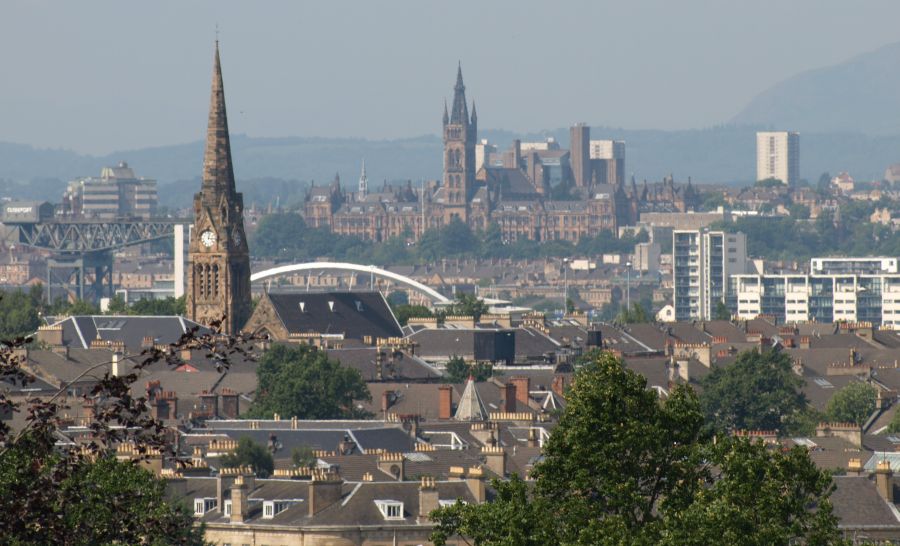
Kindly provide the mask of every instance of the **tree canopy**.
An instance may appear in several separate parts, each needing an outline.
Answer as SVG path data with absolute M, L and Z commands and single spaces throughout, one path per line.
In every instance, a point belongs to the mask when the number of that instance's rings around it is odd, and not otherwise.
M 520 478 L 493 482 L 498 496 L 491 502 L 479 505 L 455 504 L 432 512 L 436 527 L 432 540 L 439 545 L 458 535 L 484 546 L 564 544 L 647 544 L 690 545 L 723 544 L 786 545 L 795 543 L 826 544 L 839 542 L 840 536 L 829 499 L 832 486 L 830 475 L 817 469 L 802 446 L 785 451 L 769 451 L 763 444 L 725 437 L 714 443 L 703 432 L 703 413 L 698 399 L 690 387 L 676 386 L 663 403 L 642 376 L 626 369 L 620 360 L 607 353 L 594 353 L 592 361 L 580 368 L 568 393 L 567 404 L 559 423 L 544 446 L 543 459 L 536 463 L 531 474 L 535 486 L 530 490 Z
M 0 454 L 0 526 L 3 530 L 3 542 L 7 544 L 60 544 L 83 545 L 105 544 L 204 545 L 202 529 L 193 526 L 193 516 L 180 503 L 169 501 L 165 495 L 165 482 L 135 464 L 119 462 L 112 456 L 102 456 L 95 461 L 83 456 L 68 462 L 64 473 L 58 471 L 62 457 L 47 448 L 53 444 L 26 437 Z
M 451 383 L 462 383 L 468 380 L 470 376 L 477 382 L 482 382 L 487 380 L 493 375 L 493 369 L 492 365 L 488 363 L 480 362 L 470 366 L 462 357 L 457 356 L 453 356 L 447 363 L 445 367 L 445 380 Z
M 707 421 L 718 431 L 759 430 L 783 431 L 791 417 L 806 408 L 806 399 L 800 390 L 804 381 L 792 372 L 790 355 L 774 349 L 763 350 L 754 349 L 739 354 L 733 364 L 716 368 L 702 380 L 701 406 Z
M 826 409 L 826 415 L 829 421 L 836 422 L 847 422 L 862 426 L 876 409 L 876 402 L 877 392 L 875 387 L 863 382 L 854 382 L 837 391 L 828 402 Z
M 363 379 L 357 370 L 345 367 L 335 360 L 328 358 L 324 351 L 306 345 L 290 346 L 278 344 L 271 347 L 259 361 L 257 369 L 258 383 L 256 397 L 249 411 L 250 415 L 263 418 L 271 418 L 276 413 L 282 416 L 295 416 L 301 419 L 363 418 L 367 413 L 357 407 L 357 402 L 372 399 Z
M 262 478 L 269 477 L 274 471 L 274 462 L 273 457 L 266 447 L 254 442 L 250 437 L 243 437 L 239 439 L 238 444 L 234 452 L 227 454 L 220 459 L 224 467 L 238 467 L 249 466 Z

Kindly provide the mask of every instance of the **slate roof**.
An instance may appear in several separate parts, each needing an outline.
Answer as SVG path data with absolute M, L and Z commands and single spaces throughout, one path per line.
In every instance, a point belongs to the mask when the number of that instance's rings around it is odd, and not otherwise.
M 267 295 L 284 325 L 290 333 L 343 334 L 345 338 L 361 339 L 365 336 L 382 337 L 401 337 L 403 333 L 387 302 L 379 292 L 336 292 L 314 293 L 301 293 L 271 293 Z
M 206 328 L 184 317 L 176 316 L 74 316 L 66 318 L 54 324 L 63 327 L 63 345 L 73 347 L 88 349 L 92 341 L 99 339 L 103 341 L 121 341 L 130 352 L 140 352 L 144 336 L 149 336 L 158 344 L 169 344 L 175 342 L 185 333 L 193 327 L 199 327 L 201 333 L 209 332 Z
M 839 528 L 848 528 L 879 525 L 900 527 L 900 519 L 895 508 L 890 505 L 880 496 L 875 487 L 874 481 L 868 477 L 858 476 L 834 476 L 834 481 L 836 488 L 831 497 L 834 509 L 834 513 L 839 519 Z

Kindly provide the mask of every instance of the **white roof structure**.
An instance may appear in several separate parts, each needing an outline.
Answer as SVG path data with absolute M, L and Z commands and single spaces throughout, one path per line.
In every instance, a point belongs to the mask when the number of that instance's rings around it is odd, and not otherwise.
M 454 418 L 455 420 L 464 421 L 480 421 L 486 419 L 487 415 L 484 405 L 477 392 L 474 379 L 470 376 L 459 402 Z

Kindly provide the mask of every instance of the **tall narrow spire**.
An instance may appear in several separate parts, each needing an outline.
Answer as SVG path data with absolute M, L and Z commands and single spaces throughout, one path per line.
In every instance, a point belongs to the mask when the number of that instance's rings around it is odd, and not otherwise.
M 477 114 L 475 102 L 473 99 L 472 103 L 472 107 L 471 122 L 473 125 L 477 124 Z
M 454 124 L 460 124 L 467 125 L 469 122 L 469 118 L 465 95 L 465 89 L 460 64 L 458 68 L 457 80 L 454 89 L 454 97 L 452 110 L 450 118 L 450 122 Z
M 367 178 L 366 171 L 365 160 L 363 157 L 362 164 L 361 175 L 359 181 L 359 198 L 365 198 L 367 194 Z
M 446 125 L 449 123 L 449 117 L 447 103 L 445 98 L 444 103 L 443 124 Z
M 214 67 L 212 81 L 209 116 L 207 134 L 202 185 L 203 194 L 225 192 L 229 194 L 235 193 L 235 185 L 226 110 L 218 40 L 215 46 Z

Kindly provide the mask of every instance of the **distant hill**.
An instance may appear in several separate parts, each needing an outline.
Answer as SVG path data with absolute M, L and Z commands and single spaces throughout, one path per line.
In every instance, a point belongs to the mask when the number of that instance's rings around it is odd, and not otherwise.
M 836 132 L 856 132 L 874 135 L 900 135 L 900 41 L 858 56 L 839 64 L 803 72 L 779 83 L 759 94 L 740 112 L 731 121 L 736 124 L 770 126 L 780 129 L 819 133 Z
M 245 193 L 245 202 L 265 205 L 279 196 L 283 205 L 297 202 L 308 183 L 326 184 L 339 172 L 346 187 L 355 187 L 363 157 L 366 161 L 370 189 L 384 181 L 439 179 L 442 166 L 441 140 L 433 135 L 394 140 L 333 139 L 300 137 L 282 138 L 254 138 L 234 134 L 232 144 L 239 189 Z M 127 160 L 138 175 L 160 180 L 162 205 L 173 207 L 187 206 L 197 186 L 202 164 L 203 142 L 118 152 L 101 157 L 82 155 L 66 150 L 39 149 L 24 145 L 0 143 L 0 197 L 59 200 L 68 179 L 99 174 L 101 167 Z M 705 129 L 676 131 L 636 130 L 592 127 L 592 137 L 624 139 L 627 143 L 626 171 L 639 179 L 657 180 L 672 172 L 678 181 L 691 177 L 697 183 L 747 184 L 755 177 L 755 127 L 730 125 Z M 846 132 L 804 133 L 801 137 L 801 176 L 815 182 L 822 172 L 850 171 L 857 180 L 880 179 L 886 166 L 900 161 L 900 136 L 883 136 Z M 570 137 L 566 128 L 519 136 L 507 131 L 485 130 L 479 136 L 506 148 L 516 136 L 525 140 L 541 140 L 553 136 L 566 148 Z

